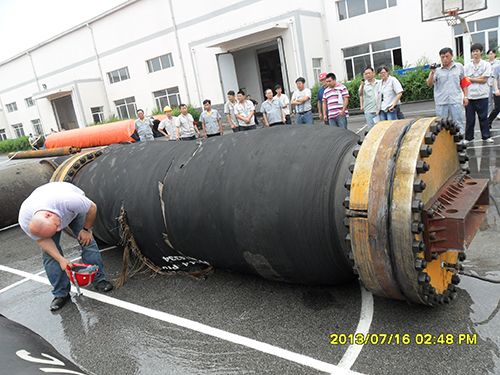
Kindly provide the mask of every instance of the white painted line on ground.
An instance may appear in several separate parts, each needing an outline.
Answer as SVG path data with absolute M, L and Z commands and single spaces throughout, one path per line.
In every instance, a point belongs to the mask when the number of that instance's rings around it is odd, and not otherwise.
M 367 291 L 360 282 L 362 302 L 360 318 L 354 337 L 359 333 L 366 337 L 369 331 L 372 322 L 374 311 L 374 305 L 373 296 L 371 292 Z M 364 345 L 353 344 L 349 346 L 344 355 L 338 364 L 338 366 L 349 370 L 353 366 L 361 351 Z
M 2 289 L 0 289 L 0 294 L 20 285 L 30 280 L 29 278 L 25 278 L 23 279 L 18 281 Z M 117 247 L 118 246 L 112 246 L 100 250 L 101 253 L 105 251 L 113 249 Z M 45 273 L 45 270 L 42 270 L 35 274 L 35 275 L 39 276 Z M 70 260 L 72 262 L 77 261 L 75 260 L 81 259 L 81 256 Z
M 491 145 L 491 144 L 490 145 L 476 146 L 468 146 L 467 149 L 477 149 L 488 148 L 499 147 L 500 145 L 500 144 L 495 144 Z
M 94 300 L 121 308 L 129 311 L 156 319 L 194 331 L 253 349 L 268 354 L 305 366 L 313 368 L 317 370 L 332 374 L 341 375 L 345 374 L 354 375 L 362 375 L 362 374 L 297 353 L 293 352 L 265 343 L 246 337 L 235 334 L 225 331 L 191 320 L 160 311 L 155 310 L 84 289 L 81 289 L 83 295 Z M 0 271 L 3 271 L 18 275 L 43 284 L 50 285 L 49 280 L 44 277 L 39 276 L 5 266 L 0 265 Z
M 364 129 L 368 126 L 365 124 L 364 126 L 357 131 L 356 130 L 356 134 L 358 134 Z
M 20 224 L 16 223 L 12 225 L 6 227 L 0 228 L 0 232 L 5 231 L 18 226 Z

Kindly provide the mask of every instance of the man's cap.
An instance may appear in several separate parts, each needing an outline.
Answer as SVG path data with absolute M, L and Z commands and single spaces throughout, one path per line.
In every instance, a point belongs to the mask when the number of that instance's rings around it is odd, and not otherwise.
M 327 74 L 326 72 L 323 72 L 319 74 L 319 80 L 324 80 L 326 78 Z
M 166 106 L 163 108 L 163 112 L 172 112 L 172 108 L 170 106 Z

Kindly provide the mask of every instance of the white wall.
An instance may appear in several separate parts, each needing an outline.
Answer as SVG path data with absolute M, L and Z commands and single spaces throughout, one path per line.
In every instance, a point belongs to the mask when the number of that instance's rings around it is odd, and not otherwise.
M 103 82 L 100 79 L 99 81 L 85 82 L 77 82 L 76 84 L 78 93 L 80 97 L 83 116 L 83 125 L 93 125 L 94 122 L 91 110 L 92 107 L 103 107 L 104 117 L 107 118 L 111 116 L 112 112 L 107 99 Z

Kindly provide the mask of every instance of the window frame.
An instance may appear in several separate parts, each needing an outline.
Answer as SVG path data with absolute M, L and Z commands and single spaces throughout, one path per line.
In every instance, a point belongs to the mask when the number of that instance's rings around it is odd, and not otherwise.
M 14 100 L 14 102 L 9 103 L 5 105 L 6 108 L 8 113 L 10 113 L 14 112 L 18 110 L 17 104 Z
M 498 48 L 498 44 L 500 43 L 500 16 L 493 16 L 491 17 L 486 17 L 482 19 L 472 21 L 468 21 L 468 25 L 470 32 L 471 37 L 475 35 L 482 34 L 485 42 L 483 46 L 485 52 L 492 48 Z M 453 27 L 453 32 L 455 44 L 455 52 L 457 56 L 463 56 L 464 47 L 463 42 L 464 32 L 462 24 Z M 497 18 L 497 28 L 492 28 L 479 30 L 477 26 L 479 22 L 486 20 L 496 18 Z M 490 32 L 497 32 L 497 43 L 491 43 L 496 45 L 490 45 Z M 459 31 L 457 34 L 457 30 Z M 458 53 L 461 51 L 462 53 Z
M 369 0 L 364 0 L 364 6 L 365 12 L 363 13 L 352 16 L 349 13 L 349 9 L 348 2 L 352 0 L 340 0 L 336 1 L 337 7 L 336 6 L 337 14 L 337 20 L 341 21 L 352 18 L 375 12 L 384 10 L 392 7 L 396 7 L 398 5 L 397 0 L 385 0 L 385 7 L 383 8 L 370 11 L 369 8 Z M 345 18 L 341 17 L 341 7 L 342 5 L 345 14 Z
M 34 132 L 35 135 L 40 136 L 44 134 L 43 127 L 41 122 L 40 119 L 32 119 L 31 122 Z
M 401 58 L 401 64 L 403 60 L 401 43 L 401 39 L 398 35 L 397 37 L 389 38 L 381 40 L 374 41 L 356 46 L 347 47 L 342 49 L 344 63 L 345 65 L 347 80 L 350 80 L 360 73 L 356 71 L 354 61 L 354 59 L 366 56 L 369 56 L 370 62 L 370 66 L 377 70 L 377 66 L 374 65 L 374 54 L 377 54 L 386 52 L 390 52 L 391 58 L 391 66 L 394 67 L 395 66 L 394 55 L 394 51 L 400 50 Z M 373 44 L 382 42 L 387 41 L 393 40 L 398 38 L 399 42 L 398 45 L 400 45 L 389 48 L 373 50 Z M 362 47 L 366 45 L 368 45 L 368 52 L 355 55 L 350 55 L 346 57 L 344 54 L 345 50 L 357 47 Z M 351 65 L 351 70 L 347 65 L 349 61 Z M 352 72 L 352 77 L 350 76 L 350 72 Z
M 137 107 L 135 99 L 135 96 L 131 96 L 114 101 L 118 116 L 121 119 L 130 119 L 134 117 L 137 112 Z M 122 110 L 126 110 L 127 117 L 123 117 L 122 114 Z M 131 115 L 129 106 L 133 106 L 134 109 L 132 114 Z M 123 100 L 123 103 L 117 104 L 117 102 L 122 102 Z
M 104 116 L 103 106 L 98 106 L 100 107 L 92 107 L 90 108 L 94 123 L 94 124 L 103 123 L 105 119 Z M 96 121 L 95 115 L 97 115 L 99 119 L 99 121 Z M 98 111 L 93 111 L 96 110 Z
M 127 66 L 124 67 L 120 68 L 106 73 L 108 78 L 109 83 L 112 84 L 124 81 L 130 79 L 130 74 Z M 122 77 L 122 72 L 123 74 L 124 77 Z
M 33 101 L 33 97 L 29 97 L 24 99 L 26 107 L 28 108 L 34 106 L 35 104 L 34 99 Z
M 153 92 L 152 91 L 153 99 L 154 101 L 157 109 L 161 110 L 167 105 L 171 107 L 176 107 L 182 103 L 181 101 L 179 87 L 177 86 L 173 86 L 173 87 L 157 90 Z M 175 97 L 178 104 L 172 104 L 172 100 L 171 97 Z M 162 92 L 165 94 L 157 96 L 156 97 L 155 93 L 160 93 L 158 92 Z M 176 92 L 169 92 L 169 90 L 176 90 Z M 166 102 L 162 104 L 162 99 L 167 101 Z
M 7 140 L 7 136 L 6 129 L 2 128 L 1 130 L 0 128 L 0 141 Z
M 323 58 L 321 57 L 315 57 L 317 58 L 312 58 L 312 67 L 314 80 L 315 84 L 316 84 L 320 83 L 319 78 L 319 76 L 323 70 Z M 319 66 L 315 66 L 315 62 L 318 62 L 319 60 Z
M 146 60 L 146 65 L 148 69 L 148 73 L 154 73 L 158 71 L 167 69 L 173 67 L 174 67 L 174 63 L 172 53 L 170 52 L 168 53 L 154 57 L 150 59 Z M 153 64 L 156 60 L 159 65 L 159 69 L 155 70 Z M 169 65 L 165 67 L 162 58 L 165 57 Z
M 25 135 L 24 129 L 22 123 L 15 123 L 17 124 L 12 124 L 11 126 L 13 129 L 16 136 L 16 138 L 24 137 Z M 20 129 L 20 133 L 19 131 Z

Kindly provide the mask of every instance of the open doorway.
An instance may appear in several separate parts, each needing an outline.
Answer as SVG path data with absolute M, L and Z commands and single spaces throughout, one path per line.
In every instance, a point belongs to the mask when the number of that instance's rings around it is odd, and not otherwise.
M 277 46 L 273 46 L 273 49 L 267 49 L 264 51 L 257 51 L 258 62 L 259 66 L 261 84 L 263 90 L 270 88 L 274 90 L 274 87 L 277 83 L 283 87 L 283 77 L 281 67 L 280 55 Z
M 52 104 L 59 128 L 62 130 L 67 130 L 74 129 L 78 128 L 77 120 L 71 95 L 68 95 L 52 100 Z

